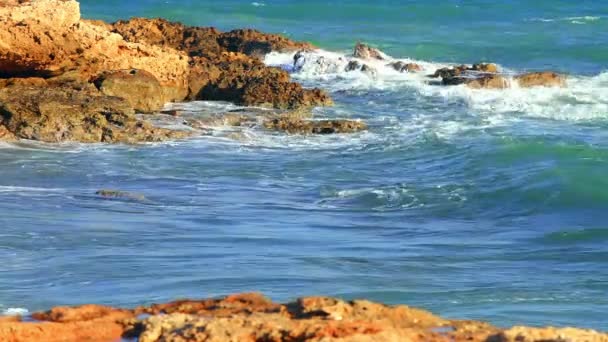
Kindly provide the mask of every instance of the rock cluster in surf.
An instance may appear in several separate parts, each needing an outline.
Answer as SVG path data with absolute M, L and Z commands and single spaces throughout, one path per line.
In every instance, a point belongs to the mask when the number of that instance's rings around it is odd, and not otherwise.
M 327 297 L 314 297 L 302 298 L 286 304 L 277 304 L 258 294 L 240 294 L 218 299 L 186 300 L 129 309 L 122 309 L 96 305 L 86 305 L 78 307 L 60 307 L 31 315 L 35 322 L 22 322 L 20 317 L 0 318 L 0 340 L 10 342 L 26 342 L 30 341 L 63 342 L 89 341 L 106 342 L 132 338 L 142 342 L 176 342 L 180 341 L 201 342 L 242 342 L 246 341 L 285 342 L 301 341 L 316 342 L 353 342 L 357 341 L 396 342 L 561 342 L 565 341 L 608 342 L 608 334 L 595 331 L 571 328 L 541 328 L 517 327 L 502 329 L 483 322 L 445 319 L 426 311 L 405 306 L 388 306 L 364 300 L 358 300 L 349 302 Z
M 291 81 L 288 72 L 264 65 L 260 57 L 271 51 L 284 51 L 310 48 L 310 44 L 294 42 L 278 35 L 266 34 L 253 30 L 239 30 L 223 33 L 213 28 L 189 27 L 159 19 L 133 19 L 112 24 L 81 19 L 78 1 L 70 0 L 3 0 L 0 5 L 0 139 L 30 139 L 48 142 L 70 141 L 89 142 L 127 142 L 156 141 L 186 137 L 190 132 L 157 128 L 136 117 L 135 113 L 149 113 L 159 111 L 166 102 L 194 100 L 224 100 L 239 104 L 289 109 L 332 104 L 330 97 L 320 89 L 305 89 L 299 84 Z

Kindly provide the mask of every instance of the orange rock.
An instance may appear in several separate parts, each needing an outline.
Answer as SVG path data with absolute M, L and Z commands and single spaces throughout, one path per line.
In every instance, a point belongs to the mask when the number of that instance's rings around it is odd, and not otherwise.
M 564 76 L 556 73 L 548 71 L 543 72 L 535 72 L 519 75 L 514 78 L 518 85 L 523 88 L 536 87 L 566 87 L 566 80 Z

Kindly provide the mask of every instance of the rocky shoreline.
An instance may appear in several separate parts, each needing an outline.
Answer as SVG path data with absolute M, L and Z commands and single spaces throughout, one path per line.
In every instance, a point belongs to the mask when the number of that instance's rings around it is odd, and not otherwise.
M 0 341 L 9 342 L 39 341 L 54 342 L 90 341 L 99 342 L 131 341 L 148 342 L 215 342 L 285 342 L 306 341 L 331 342 L 336 341 L 423 342 L 608 342 L 608 334 L 595 331 L 571 328 L 547 328 L 515 327 L 504 329 L 479 321 L 445 319 L 424 310 L 403 306 L 389 306 L 364 300 L 347 301 L 325 297 L 308 297 L 284 304 L 278 304 L 257 293 L 233 295 L 218 299 L 186 300 L 127 309 L 95 305 L 86 305 L 78 307 L 57 307 L 45 312 L 35 313 L 26 319 L 19 317 L 0 317 Z
M 350 133 L 366 129 L 367 125 L 356 120 L 311 120 L 311 107 L 332 105 L 332 98 L 322 89 L 306 89 L 291 80 L 288 71 L 265 65 L 262 58 L 270 52 L 294 52 L 294 68 L 315 47 L 305 42 L 296 42 L 280 36 L 247 29 L 223 32 L 211 27 L 191 27 L 161 19 L 134 18 L 114 23 L 81 19 L 78 1 L 73 0 L 5 0 L 0 2 L 0 141 L 27 139 L 53 143 L 67 141 L 82 142 L 127 143 L 150 142 L 184 138 L 196 134 L 197 123 L 183 122 L 194 129 L 181 131 L 155 127 L 144 119 L 136 117 L 135 113 L 158 113 L 166 103 L 200 100 L 226 101 L 245 106 L 267 107 L 276 109 L 269 117 L 256 113 L 236 122 L 231 117 L 227 121 L 235 123 L 262 121 L 261 128 L 293 134 L 317 134 Z M 376 72 L 366 61 L 387 61 L 387 65 L 399 72 L 428 73 L 429 83 L 444 86 L 464 84 L 471 88 L 505 89 L 509 87 L 566 86 L 566 77 L 550 72 L 527 73 L 510 78 L 503 75 L 494 63 L 455 66 L 434 71 L 413 63 L 392 62 L 380 51 L 363 44 L 357 44 L 352 55 L 357 58 L 346 65 L 346 71 L 360 71 L 372 75 Z

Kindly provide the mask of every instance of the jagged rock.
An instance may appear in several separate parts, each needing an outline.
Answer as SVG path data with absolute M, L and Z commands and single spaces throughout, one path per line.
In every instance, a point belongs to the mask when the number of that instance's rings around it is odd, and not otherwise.
M 266 121 L 263 126 L 267 129 L 286 132 L 292 134 L 323 134 L 346 133 L 352 133 L 367 129 L 367 125 L 359 121 L 347 120 L 305 120 L 288 116 L 284 117 L 281 117 Z
M 167 101 L 161 85 L 154 75 L 144 70 L 131 69 L 133 70 L 122 70 L 105 72 L 96 78 L 93 83 L 104 95 L 120 97 L 126 100 L 137 112 L 146 113 L 150 113 L 161 110 Z
M 385 60 L 386 56 L 384 53 L 377 49 L 371 47 L 365 44 L 357 43 L 354 49 L 353 57 L 354 57 L 366 60 Z
M 418 72 L 423 70 L 423 68 L 419 65 L 415 63 L 406 63 L 399 61 L 397 62 L 390 63 L 387 65 L 393 68 L 397 71 L 404 73 L 405 72 Z
M 518 84 L 521 88 L 538 87 L 540 86 L 545 87 L 566 87 L 566 80 L 564 76 L 556 73 L 548 71 L 543 72 L 536 72 L 528 73 L 520 75 L 514 77 L 514 79 Z
M 280 35 L 263 33 L 252 29 L 239 29 L 224 33 L 218 37 L 218 42 L 222 47 L 231 52 L 239 52 L 250 56 L 261 57 L 273 51 L 285 52 L 306 49 L 313 49 L 312 45 L 308 43 L 298 42 L 292 41 Z
M 55 87 L 39 88 L 19 86 L 14 86 L 0 89 L 0 114 L 3 126 L 17 138 L 53 142 L 71 141 L 86 142 L 120 142 L 131 143 L 182 138 L 188 136 L 189 132 L 177 131 L 154 127 L 145 121 L 137 120 L 130 105 L 123 99 L 65 87 Z
M 364 66 L 361 63 L 355 60 L 353 60 L 349 62 L 345 68 L 346 73 L 347 72 L 354 71 L 362 70 L 360 69 Z

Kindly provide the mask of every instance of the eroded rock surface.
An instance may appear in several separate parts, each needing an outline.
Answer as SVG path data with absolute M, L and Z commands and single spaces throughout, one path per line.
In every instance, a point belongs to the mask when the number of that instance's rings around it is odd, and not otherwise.
M 518 84 L 521 88 L 540 87 L 566 87 L 566 80 L 564 76 L 554 72 L 546 71 L 544 72 L 537 72 L 527 73 L 513 77 Z
M 1 122 L 5 129 L 17 138 L 50 142 L 72 141 L 90 143 L 96 142 L 127 143 L 148 142 L 182 138 L 188 136 L 189 132 L 177 131 L 154 127 L 150 123 L 136 119 L 133 109 L 126 100 L 89 91 L 75 89 L 67 87 L 31 87 L 18 85 L 0 89 L 0 114 Z
M 365 44 L 361 43 L 357 43 L 354 49 L 353 56 L 365 60 L 383 60 L 387 59 L 386 55 L 381 51 L 375 48 L 373 48 Z
M 113 342 L 123 337 L 137 339 L 141 342 L 223 342 L 227 341 L 276 342 L 404 342 L 608 342 L 608 335 L 597 331 L 571 328 L 539 328 L 517 327 L 501 329 L 486 323 L 474 321 L 447 320 L 426 311 L 405 306 L 388 306 L 363 300 L 347 301 L 325 297 L 314 297 L 302 298 L 286 304 L 277 304 L 258 293 L 234 295 L 219 299 L 185 300 L 130 309 L 123 309 L 94 305 L 55 308 L 47 312 L 32 314 L 36 322 L 23 322 L 18 318 L 0 318 L 0 340 L 10 342 L 46 341 L 51 342 L 73 342 L 80 341 Z

